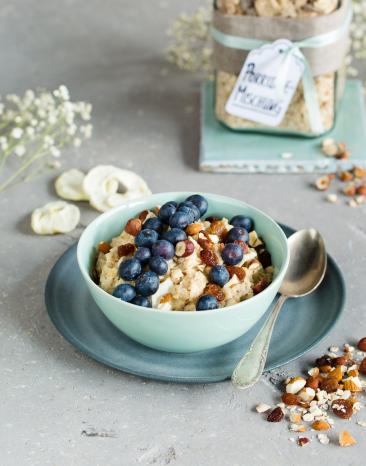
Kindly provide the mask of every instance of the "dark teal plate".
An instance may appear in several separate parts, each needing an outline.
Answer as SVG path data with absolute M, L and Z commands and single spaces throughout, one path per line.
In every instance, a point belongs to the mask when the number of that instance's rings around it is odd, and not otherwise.
M 153 379 L 168 381 L 191 383 L 217 382 L 230 378 L 234 367 L 249 346 L 264 321 L 265 316 L 249 332 L 233 342 L 212 350 L 186 354 L 160 352 L 141 345 L 120 332 L 101 312 L 90 295 L 80 273 L 76 258 L 76 244 L 64 253 L 54 266 L 47 280 L 45 292 L 45 302 L 48 313 L 57 330 L 74 346 L 94 359 L 107 365 L 125 372 Z M 266 366 L 266 371 L 280 366 L 300 356 L 311 349 L 315 345 L 329 332 L 341 314 L 345 299 L 345 286 L 341 272 L 333 259 L 328 256 L 328 268 L 322 285 L 313 293 L 307 297 L 286 301 L 273 333 Z M 288 227 L 282 226 L 287 236 L 295 232 Z

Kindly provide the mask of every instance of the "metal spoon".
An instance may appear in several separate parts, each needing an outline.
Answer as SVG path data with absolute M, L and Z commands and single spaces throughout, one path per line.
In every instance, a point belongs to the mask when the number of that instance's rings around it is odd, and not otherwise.
M 326 271 L 327 263 L 327 255 L 323 239 L 319 232 L 314 229 L 308 229 L 296 232 L 288 239 L 290 252 L 290 262 L 284 279 L 280 288 L 280 296 L 272 311 L 263 326 L 254 340 L 250 348 L 237 365 L 232 375 L 232 381 L 238 388 L 245 389 L 255 384 L 259 379 L 263 371 L 267 357 L 268 349 L 275 323 L 282 307 L 287 298 L 296 298 L 304 296 L 312 292 L 319 286 L 323 279 Z

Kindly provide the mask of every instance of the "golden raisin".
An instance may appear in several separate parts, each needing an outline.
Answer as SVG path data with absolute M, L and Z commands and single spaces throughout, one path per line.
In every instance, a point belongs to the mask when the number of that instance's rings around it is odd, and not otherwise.
M 224 300 L 225 299 L 225 295 L 220 286 L 216 284 L 210 283 L 208 283 L 205 288 L 203 294 L 210 294 L 214 296 L 219 302 Z
M 141 222 L 144 222 L 146 218 L 149 213 L 149 211 L 147 210 L 145 210 L 141 212 L 138 217 Z
M 332 377 L 327 377 L 329 378 L 322 379 L 320 383 L 320 386 L 321 390 L 325 390 L 328 393 L 336 392 L 339 387 L 338 380 Z
M 105 254 L 109 252 L 111 248 L 111 245 L 108 243 L 103 241 L 99 243 L 98 247 L 98 251 L 103 253 Z
M 245 278 L 246 272 L 244 268 L 237 266 L 225 266 L 228 271 L 231 279 L 233 275 L 235 275 L 237 276 L 239 280 L 243 280 Z
M 205 265 L 213 266 L 217 265 L 217 260 L 214 253 L 209 249 L 202 249 L 204 250 L 200 251 L 200 257 L 203 263 L 207 264 Z
M 226 227 L 224 222 L 221 220 L 213 220 L 209 228 L 207 229 L 207 233 L 212 234 L 214 234 L 220 237 L 226 231 Z
M 200 223 L 193 223 L 189 225 L 188 225 L 186 229 L 186 233 L 191 236 L 194 235 L 198 234 L 203 229 L 203 225 Z
M 134 253 L 135 249 L 135 248 L 134 244 L 130 243 L 126 243 L 128 244 L 119 245 L 117 250 L 119 258 L 120 257 L 127 256 Z
M 142 227 L 142 223 L 140 219 L 129 219 L 125 227 L 125 231 L 129 234 L 133 236 L 135 236 L 140 232 Z

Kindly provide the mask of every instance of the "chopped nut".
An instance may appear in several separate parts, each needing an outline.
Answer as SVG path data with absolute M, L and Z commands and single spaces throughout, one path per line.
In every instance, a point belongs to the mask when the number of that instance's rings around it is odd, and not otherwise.
M 332 360 L 329 356 L 325 355 L 317 359 L 316 360 L 316 366 L 319 367 L 327 366 L 331 366 L 332 362 Z
M 219 285 L 212 283 L 208 283 L 205 288 L 203 292 L 203 294 L 209 294 L 214 296 L 219 302 L 224 300 L 225 299 L 225 295 L 223 291 Z
M 308 370 L 308 374 L 313 377 L 315 377 L 319 375 L 319 368 L 317 367 L 315 367 Z
M 138 216 L 138 218 L 142 221 L 140 222 L 144 222 L 149 213 L 149 211 L 147 210 L 145 210 L 141 212 L 140 213 Z
M 343 171 L 338 174 L 340 180 L 345 182 L 348 181 L 352 181 L 354 178 L 354 174 L 349 171 Z
M 142 224 L 141 220 L 137 218 L 137 219 L 129 219 L 125 227 L 125 231 L 129 234 L 133 236 L 137 236 L 137 234 L 141 231 L 142 225 Z
M 165 294 L 160 298 L 159 303 L 162 304 L 172 301 L 173 297 L 173 295 L 171 293 L 167 293 Z
M 343 188 L 343 192 L 346 196 L 351 197 L 355 196 L 356 192 L 356 187 L 353 183 L 349 183 Z
M 332 193 L 331 193 L 326 196 L 326 200 L 331 203 L 336 203 L 338 199 L 338 196 L 336 194 Z
M 193 253 L 195 249 L 194 244 L 192 241 L 188 240 L 182 240 L 184 241 L 180 241 L 176 244 L 175 251 L 175 255 L 178 257 L 187 257 L 193 254 Z
M 338 399 L 334 401 L 333 400 L 332 407 L 333 413 L 337 416 L 343 419 L 348 419 L 352 416 L 353 412 L 353 409 L 352 404 L 349 400 L 343 399 Z
M 301 419 L 302 419 L 300 414 L 296 412 L 291 412 L 289 418 L 291 422 L 292 423 L 297 424 L 301 423 Z
M 362 167 L 356 166 L 353 169 L 354 176 L 357 178 L 362 178 L 366 177 L 366 169 Z
M 356 194 L 361 196 L 365 196 L 366 194 L 366 185 L 361 185 L 356 188 Z
M 328 175 L 324 175 L 320 177 L 315 181 L 315 187 L 319 190 L 324 191 L 328 189 L 330 185 L 331 181 L 330 177 Z
M 189 225 L 188 225 L 186 229 L 186 232 L 187 234 L 192 236 L 197 234 L 204 229 L 202 223 L 193 223 Z
M 271 409 L 272 408 L 268 405 L 263 403 L 259 403 L 256 407 L 256 411 L 259 413 L 263 413 Z
M 306 382 L 306 386 L 311 388 L 315 390 L 319 387 L 320 382 L 320 378 L 317 376 L 311 376 L 307 378 Z
M 246 275 L 246 272 L 244 268 L 236 266 L 226 266 L 227 271 L 229 272 L 230 277 L 231 279 L 233 275 L 236 275 L 240 281 L 244 279 Z
M 320 366 L 319 368 L 321 373 L 326 374 L 331 372 L 332 370 L 332 366 L 330 365 L 326 365 L 324 366 Z
M 276 407 L 270 412 L 267 418 L 267 421 L 270 422 L 279 422 L 283 419 L 284 415 L 283 411 L 282 411 L 281 407 Z
M 361 374 L 366 375 L 366 358 L 364 358 L 361 362 L 360 367 L 359 365 L 359 369 L 358 369 Z
M 320 384 L 320 388 L 328 393 L 331 393 L 336 391 L 339 387 L 338 380 L 332 377 L 328 377 L 328 378 L 321 380 Z
M 363 337 L 365 338 L 360 339 L 357 345 L 358 349 L 361 351 L 366 352 L 366 337 Z
M 286 391 L 287 393 L 296 394 L 305 387 L 306 383 L 306 380 L 302 377 L 294 377 L 293 379 L 292 377 L 286 386 Z
M 318 434 L 317 437 L 320 443 L 324 445 L 330 444 L 329 443 L 330 439 L 329 438 L 326 434 Z
M 202 249 L 204 250 L 200 251 L 200 257 L 203 263 L 207 265 L 212 266 L 217 265 L 217 260 L 214 253 L 209 249 Z
M 281 398 L 284 404 L 287 405 L 298 405 L 300 404 L 300 400 L 298 396 L 294 394 L 290 393 L 284 393 Z
M 348 355 L 343 355 L 345 356 L 340 356 L 333 359 L 334 364 L 337 366 L 345 366 L 347 363 L 349 359 Z
M 302 401 L 307 402 L 312 401 L 315 397 L 315 391 L 313 388 L 309 387 L 304 387 L 298 394 L 298 396 Z
M 306 426 L 303 424 L 299 424 L 293 423 L 289 425 L 289 430 L 293 432 L 306 432 Z
M 331 427 L 329 423 L 325 421 L 321 420 L 317 420 L 312 423 L 312 428 L 315 430 L 320 431 L 325 430 L 329 430 Z
M 352 376 L 350 377 L 349 377 L 343 381 L 345 390 L 349 390 L 352 392 L 360 392 L 362 391 L 362 387 L 360 379 L 357 377 Z
M 339 443 L 341 447 L 345 447 L 355 445 L 357 442 L 353 436 L 347 431 L 341 431 L 339 434 Z

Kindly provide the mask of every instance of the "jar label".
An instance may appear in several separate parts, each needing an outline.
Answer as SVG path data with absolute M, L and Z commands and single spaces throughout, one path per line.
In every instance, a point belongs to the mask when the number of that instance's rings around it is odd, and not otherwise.
M 278 126 L 284 117 L 305 67 L 301 52 L 292 42 L 286 39 L 281 39 L 253 50 L 249 53 L 238 77 L 237 81 L 225 107 L 226 112 L 232 115 L 270 126 Z

